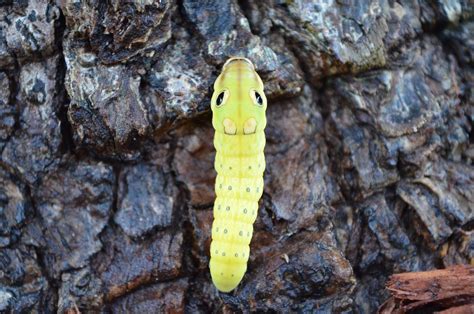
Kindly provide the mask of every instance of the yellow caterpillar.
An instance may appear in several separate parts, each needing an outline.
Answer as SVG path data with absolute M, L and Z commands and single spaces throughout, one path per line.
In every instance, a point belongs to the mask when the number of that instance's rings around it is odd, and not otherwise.
M 245 58 L 235 57 L 226 61 L 220 74 L 214 84 L 214 91 L 211 101 L 211 107 L 213 114 L 212 123 L 215 130 L 214 145 L 216 149 L 215 166 L 217 173 L 215 185 L 216 198 L 213 209 L 214 219 L 212 227 L 212 234 L 210 268 L 212 280 L 217 289 L 223 292 L 228 292 L 234 289 L 242 279 L 246 271 L 249 254 L 249 246 L 253 232 L 253 224 L 256 219 L 258 210 L 258 203 L 263 191 L 263 174 L 265 167 L 265 159 L 264 155 L 266 118 L 265 113 L 267 105 L 263 83 L 251 62 Z

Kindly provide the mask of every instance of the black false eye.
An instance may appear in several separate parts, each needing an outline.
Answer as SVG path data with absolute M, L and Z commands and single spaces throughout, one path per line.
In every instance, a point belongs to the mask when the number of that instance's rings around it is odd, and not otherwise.
M 258 92 L 255 92 L 255 98 L 258 104 L 258 105 L 262 106 L 263 104 L 263 100 L 261 96 Z
M 225 94 L 225 92 L 221 92 L 218 96 L 216 100 L 216 105 L 219 106 L 223 103 L 224 98 Z

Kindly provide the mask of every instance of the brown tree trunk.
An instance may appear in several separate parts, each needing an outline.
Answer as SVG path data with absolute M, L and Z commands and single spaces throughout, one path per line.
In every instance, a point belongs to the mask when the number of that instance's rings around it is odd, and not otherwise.
M 152 0 L 132 1 L 0 0 L 0 312 L 121 312 L 297 312 L 374 313 L 391 294 L 383 288 L 392 273 L 420 271 L 474 263 L 474 172 L 473 164 L 474 15 L 471 1 L 346 1 Z M 226 58 L 243 55 L 253 61 L 265 84 L 268 103 L 265 186 L 254 231 L 248 270 L 240 286 L 231 294 L 219 294 L 212 284 L 208 270 L 214 183 L 212 129 L 209 103 L 213 83 Z M 449 285 L 464 284 L 450 277 Z

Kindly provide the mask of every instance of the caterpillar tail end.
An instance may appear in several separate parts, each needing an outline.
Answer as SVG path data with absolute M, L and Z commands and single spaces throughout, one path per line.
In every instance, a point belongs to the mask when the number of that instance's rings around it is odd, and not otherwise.
M 210 271 L 213 283 L 216 288 L 221 292 L 227 293 L 232 291 L 238 286 L 244 275 L 246 271 L 246 267 L 243 267 L 239 265 L 233 265 L 231 264 L 225 265 L 216 260 L 211 258 L 210 263 Z

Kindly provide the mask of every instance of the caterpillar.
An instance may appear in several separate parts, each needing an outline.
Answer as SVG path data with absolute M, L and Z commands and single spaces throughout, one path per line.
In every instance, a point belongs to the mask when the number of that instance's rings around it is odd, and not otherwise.
M 217 78 L 214 84 L 214 91 L 211 99 L 212 123 L 214 130 L 214 144 L 216 151 L 214 167 L 217 172 L 215 187 L 216 198 L 213 209 L 212 239 L 210 249 L 210 271 L 213 283 L 218 290 L 224 292 L 230 292 L 240 283 L 247 269 L 247 263 L 250 251 L 249 245 L 253 234 L 253 224 L 257 218 L 258 208 L 258 202 L 263 192 L 263 173 L 266 165 L 264 156 L 266 117 L 267 100 L 264 91 L 264 86 L 251 61 L 242 57 L 232 57 L 225 62 L 221 73 Z

